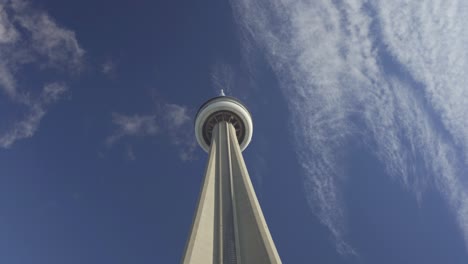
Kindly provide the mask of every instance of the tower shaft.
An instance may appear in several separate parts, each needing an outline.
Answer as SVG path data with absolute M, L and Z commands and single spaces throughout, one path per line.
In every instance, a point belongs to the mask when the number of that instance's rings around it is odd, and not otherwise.
M 214 126 L 209 153 L 209 158 L 193 224 L 182 261 L 183 264 L 258 264 L 281 263 L 256 196 L 246 168 L 233 124 L 223 121 Z

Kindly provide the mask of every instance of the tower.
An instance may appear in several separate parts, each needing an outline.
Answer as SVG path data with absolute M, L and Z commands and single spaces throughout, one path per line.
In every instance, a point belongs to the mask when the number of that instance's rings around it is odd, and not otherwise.
M 245 106 L 238 100 L 232 97 L 225 96 L 221 92 L 221 96 L 210 99 L 201 106 L 196 116 L 195 127 L 196 138 L 199 144 L 209 155 L 201 192 L 199 198 L 190 234 L 187 243 L 182 261 L 183 264 L 260 264 L 281 263 L 281 262 L 256 196 L 241 152 L 250 144 L 253 132 L 253 125 L 251 115 Z

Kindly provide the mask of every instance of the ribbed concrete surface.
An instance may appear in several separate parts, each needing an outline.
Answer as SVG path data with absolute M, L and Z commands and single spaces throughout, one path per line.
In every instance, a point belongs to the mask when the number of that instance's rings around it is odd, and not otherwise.
M 281 262 L 254 191 L 236 136 L 234 128 L 231 124 L 223 121 L 216 125 L 213 131 L 212 141 L 204 181 L 191 231 L 182 261 L 185 264 L 208 264 L 212 263 L 221 264 L 258 264 L 281 263 Z

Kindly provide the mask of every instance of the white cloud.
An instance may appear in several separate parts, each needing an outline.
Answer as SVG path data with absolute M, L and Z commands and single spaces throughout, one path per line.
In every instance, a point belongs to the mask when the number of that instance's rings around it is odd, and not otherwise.
M 126 151 L 126 155 L 127 159 L 132 161 L 136 160 L 136 156 L 134 152 L 133 147 L 132 145 L 128 145 Z
M 47 83 L 44 87 L 40 96 L 39 99 L 32 99 L 26 95 L 22 95 L 21 99 L 17 99 L 28 109 L 26 115 L 20 119 L 15 121 L 9 128 L 8 130 L 0 134 L 0 147 L 5 148 L 9 148 L 16 140 L 32 137 L 37 130 L 42 119 L 46 115 L 46 110 L 50 104 L 60 99 L 69 89 L 64 84 L 58 83 Z
M 30 110 L 32 110 L 22 119 L 17 121 L 5 132 L 0 135 L 0 147 L 5 148 L 9 148 L 16 141 L 20 139 L 27 138 L 31 137 L 36 131 L 38 127 L 41 120 L 45 114 L 44 110 L 41 106 L 33 105 Z
M 316 215 L 333 235 L 338 251 L 344 254 L 357 254 L 346 240 L 346 215 L 340 186 L 347 175 L 340 162 L 346 155 L 346 145 L 349 140 L 361 139 L 385 165 L 389 173 L 406 188 L 413 191 L 418 200 L 422 200 L 425 189 L 432 184 L 442 193 L 452 208 L 468 245 L 468 187 L 462 178 L 467 169 L 468 127 L 467 53 L 468 35 L 465 19 L 468 9 L 460 1 L 379 1 L 371 2 L 355 0 L 345 1 L 336 4 L 332 1 L 243 1 L 231 1 L 246 41 L 253 40 L 263 52 L 275 72 L 292 114 L 297 153 L 305 173 L 304 182 L 309 204 Z
M 424 1 L 420 3 L 399 0 L 389 2 L 381 1 L 381 5 L 375 6 L 380 18 L 379 22 L 382 28 L 383 39 L 393 56 L 407 68 L 413 78 L 422 83 L 426 98 L 439 116 L 448 132 L 452 135 L 463 150 L 466 165 L 468 161 L 468 90 L 466 86 L 468 82 L 468 52 L 466 48 L 468 41 L 467 23 L 464 18 L 468 15 L 468 8 L 463 1 Z
M 75 72 L 81 68 L 84 51 L 79 45 L 73 32 L 58 25 L 44 12 L 33 8 L 27 1 L 17 0 L 0 0 L 0 92 L 4 93 L 12 107 L 19 107 L 26 110 L 26 114 L 18 120 L 14 120 L 7 127 L 5 131 L 0 131 L 0 147 L 9 147 L 17 140 L 31 137 L 37 130 L 41 120 L 46 114 L 50 105 L 60 99 L 68 89 L 64 83 L 54 81 L 37 85 L 44 87 L 39 94 L 31 87 L 26 88 L 21 85 L 28 77 L 25 68 L 37 74 L 45 67 Z
M 166 129 L 166 132 L 169 136 L 173 145 L 179 146 L 179 157 L 184 161 L 194 160 L 194 156 L 193 154 L 197 146 L 194 137 L 193 125 L 191 116 L 187 107 L 173 104 L 166 104 L 163 106 L 164 112 L 164 121 Z
M 101 72 L 105 74 L 106 75 L 112 75 L 114 73 L 116 66 L 115 62 L 114 62 L 111 60 L 106 60 L 101 66 Z
M 8 43 L 15 42 L 17 39 L 19 34 L 18 33 L 16 29 L 10 21 L 6 12 L 3 7 L 4 6 L 0 6 L 0 43 Z
M 196 147 L 196 143 L 193 136 L 192 120 L 186 107 L 175 104 L 165 103 L 157 106 L 157 113 L 144 115 L 135 114 L 133 115 L 126 115 L 115 113 L 113 115 L 113 122 L 117 127 L 113 133 L 106 139 L 106 144 L 111 145 L 126 137 L 130 138 L 141 137 L 152 137 L 162 135 L 169 138 L 171 143 L 179 148 L 179 157 L 185 161 L 193 159 L 193 153 Z M 136 157 L 132 146 L 130 150 L 127 147 L 127 156 L 132 160 Z
M 16 81 L 12 73 L 7 65 L 4 65 L 0 60 L 0 86 L 9 97 L 14 97 L 16 93 Z
M 49 83 L 45 85 L 43 91 L 41 95 L 41 99 L 45 102 L 43 103 L 49 103 L 54 102 L 60 99 L 63 95 L 65 93 L 68 91 L 68 87 L 65 84 L 61 83 L 55 82 L 53 83 Z
M 13 0 L 11 6 L 15 12 L 14 19 L 18 22 L 19 26 L 28 31 L 27 39 L 31 42 L 30 48 L 36 52 L 36 54 L 46 58 L 48 62 L 48 66 L 57 67 L 65 67 L 68 69 L 76 71 L 80 70 L 84 51 L 79 45 L 74 32 L 58 25 L 47 14 L 32 8 L 28 2 L 20 0 Z
M 155 115 L 125 115 L 116 113 L 112 113 L 112 121 L 117 127 L 113 134 L 106 139 L 106 143 L 110 145 L 123 137 L 128 136 L 136 136 L 140 137 L 145 136 L 152 136 L 156 135 L 159 129 L 159 125 L 157 123 Z
M 187 124 L 191 119 L 189 115 L 188 116 L 188 111 L 186 107 L 174 104 L 167 104 L 164 106 L 165 110 L 164 117 L 169 127 L 174 129 L 178 129 L 182 126 Z
M 227 64 L 219 62 L 214 65 L 212 69 L 211 78 L 212 84 L 215 90 L 215 93 L 219 93 L 221 89 L 227 94 L 230 94 L 233 86 L 234 84 L 234 76 L 235 78 L 234 72 L 231 66 Z

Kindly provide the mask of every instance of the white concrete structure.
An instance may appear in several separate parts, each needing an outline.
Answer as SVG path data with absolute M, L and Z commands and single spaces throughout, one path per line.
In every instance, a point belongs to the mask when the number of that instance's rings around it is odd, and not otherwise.
M 204 179 L 193 223 L 182 261 L 183 264 L 258 264 L 281 263 L 280 259 L 264 218 L 245 165 L 241 151 L 247 147 L 252 137 L 253 125 L 250 113 L 244 105 L 233 97 L 220 96 L 207 101 L 199 110 L 195 124 L 196 138 L 201 147 L 209 153 L 209 157 Z

